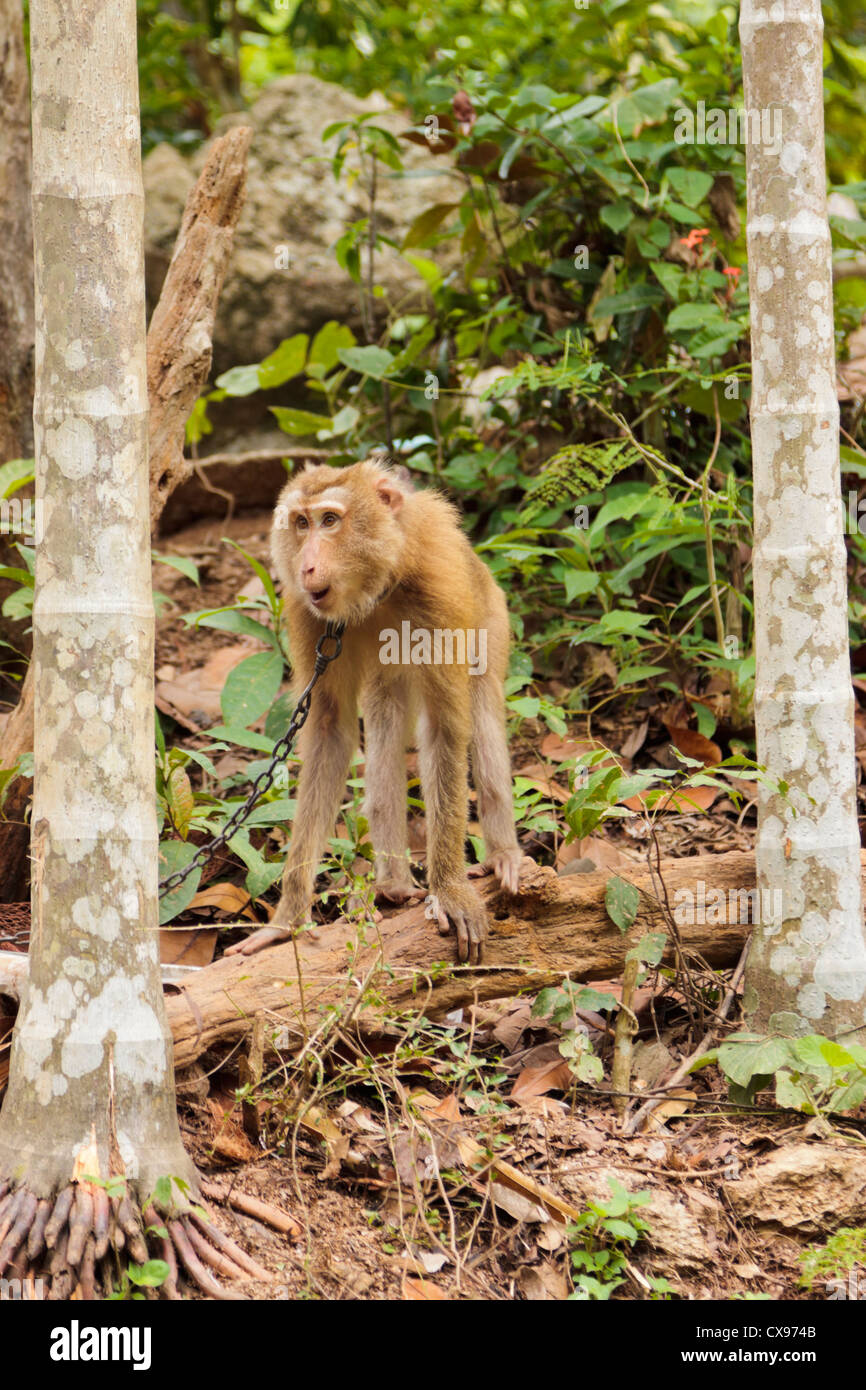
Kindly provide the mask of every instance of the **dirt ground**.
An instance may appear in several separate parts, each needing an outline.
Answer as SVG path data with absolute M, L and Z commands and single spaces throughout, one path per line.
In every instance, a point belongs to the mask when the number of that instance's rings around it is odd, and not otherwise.
M 245 1286 L 246 1295 L 264 1299 L 563 1299 L 572 1292 L 571 1249 L 579 1244 L 567 1225 L 594 1203 L 610 1202 L 612 1178 L 630 1194 L 649 1194 L 636 1212 L 648 1227 L 628 1253 L 616 1299 L 826 1298 L 824 1284 L 808 1292 L 799 1286 L 801 1251 L 841 1227 L 866 1223 L 866 1170 L 862 1116 L 855 1113 L 833 1127 L 777 1109 L 766 1092 L 750 1112 L 729 1104 L 723 1078 L 713 1066 L 686 1080 L 634 1138 L 623 1138 L 606 1088 L 577 1085 L 559 1050 L 561 1031 L 530 1013 L 531 1000 L 500 1000 L 454 1019 L 420 1025 L 415 1057 L 386 1037 L 368 1076 L 336 1047 L 301 1089 L 282 1059 L 248 1101 L 234 1057 L 214 1056 L 180 1080 L 184 1134 L 202 1172 L 288 1213 L 297 1225 L 289 1234 L 226 1207 L 218 1219 L 274 1274 L 274 1284 Z M 211 629 L 186 627 L 178 613 L 217 606 L 263 590 L 241 554 L 220 541 L 226 535 L 267 565 L 269 513 L 197 523 L 161 542 L 161 553 L 189 556 L 200 566 L 201 589 L 167 565 L 157 567 L 154 586 L 171 600 L 158 620 L 157 699 L 163 714 L 178 721 L 178 742 L 219 718 L 219 693 L 228 665 L 257 649 L 256 643 Z M 696 1044 L 682 994 L 657 975 L 638 992 L 635 1096 L 665 1077 Z M 751 848 L 755 822 L 751 786 L 743 782 L 741 803 L 711 792 L 702 806 L 661 817 L 657 832 L 662 854 L 676 856 Z M 701 738 L 668 708 L 661 719 L 649 698 L 588 723 L 584 732 L 639 763 L 665 764 L 665 742 L 701 757 Z M 556 834 L 524 835 L 524 848 L 565 873 L 644 860 L 648 846 L 644 822 L 639 817 L 571 846 Z M 577 745 L 527 721 L 512 752 L 514 769 L 559 804 L 569 795 L 562 766 Z M 581 1020 L 609 1075 L 610 1027 L 596 1014 Z M 452 1061 L 461 1043 L 475 1059 L 458 1077 Z M 594 988 L 620 991 L 617 980 Z

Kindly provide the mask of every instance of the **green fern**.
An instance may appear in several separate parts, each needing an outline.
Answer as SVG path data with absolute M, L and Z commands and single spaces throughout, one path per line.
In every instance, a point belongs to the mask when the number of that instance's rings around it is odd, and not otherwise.
M 542 473 L 536 480 L 523 508 L 524 518 L 530 519 L 547 508 L 556 506 L 572 498 L 584 496 L 588 493 L 602 491 L 617 474 L 641 461 L 641 455 L 628 439 L 616 438 L 569 445 L 555 453 L 547 462 Z

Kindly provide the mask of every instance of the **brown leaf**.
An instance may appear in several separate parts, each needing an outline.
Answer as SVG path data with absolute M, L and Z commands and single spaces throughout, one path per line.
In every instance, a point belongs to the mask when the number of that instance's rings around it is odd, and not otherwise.
M 717 174 L 708 195 L 708 202 L 720 229 L 727 240 L 736 242 L 740 235 L 741 227 L 734 180 L 730 174 Z
M 514 1082 L 510 1095 L 511 1100 L 520 1102 L 555 1091 L 566 1092 L 572 1087 L 573 1077 L 565 1059 L 560 1058 L 538 1068 L 526 1067 Z
M 675 748 L 688 757 L 701 762 L 706 766 L 714 766 L 722 761 L 722 752 L 718 745 L 696 731 L 686 727 L 667 724 L 665 726 Z
M 567 1299 L 571 1291 L 568 1282 L 562 1273 L 549 1264 L 536 1267 L 522 1267 L 518 1274 L 518 1282 L 525 1298 L 529 1301 L 558 1301 Z
M 190 904 L 191 907 L 209 907 L 232 914 L 242 916 L 256 923 L 257 919 L 250 905 L 250 895 L 242 886 L 231 883 L 211 884 L 196 893 Z
M 562 763 L 600 749 L 605 746 L 596 741 L 571 737 L 564 737 L 552 732 L 546 735 L 541 744 L 540 750 L 543 756 L 551 761 Z
M 431 1116 L 455 1123 L 461 1120 L 462 1116 L 458 1099 L 453 1093 L 444 1097 L 438 1106 L 428 1112 Z
M 614 870 L 633 867 L 637 861 L 600 834 L 594 834 L 584 838 L 560 845 L 556 857 L 556 866 L 558 870 L 578 859 L 586 859 L 592 862 L 596 870 Z
M 685 788 L 671 791 L 653 804 L 653 812 L 675 812 L 681 814 L 696 813 L 708 810 L 722 793 L 723 789 L 721 785 L 717 787 L 702 786 Z M 640 811 L 648 804 L 657 793 L 641 792 L 621 803 L 629 809 Z
M 649 720 L 644 720 L 641 724 L 634 727 L 625 738 L 620 748 L 620 754 L 623 759 L 629 760 L 644 746 L 649 727 Z
M 457 1140 L 461 1161 L 469 1170 L 480 1169 L 479 1178 L 487 1177 L 538 1204 L 558 1222 L 576 1221 L 582 1214 L 579 1208 L 503 1160 L 491 1159 L 476 1141 L 466 1136 Z
M 518 1046 L 526 1029 L 530 1026 L 531 1018 L 531 1007 L 529 1003 L 520 1001 L 515 1007 L 497 1023 L 493 1030 L 493 1037 L 502 1044 L 508 1052 L 514 1052 Z
M 404 1298 L 409 1301 L 449 1301 L 449 1294 L 436 1285 L 432 1281 L 406 1276 L 403 1282 L 403 1288 Z
M 567 788 L 556 783 L 553 779 L 553 775 L 547 765 L 537 762 L 526 764 L 515 770 L 515 775 L 524 778 L 531 784 L 533 788 L 539 791 L 550 800 L 563 804 L 569 800 L 571 795 Z
M 181 928 L 161 927 L 159 931 L 160 953 L 161 963 L 165 965 L 206 966 L 212 961 L 218 932 L 215 928 Z

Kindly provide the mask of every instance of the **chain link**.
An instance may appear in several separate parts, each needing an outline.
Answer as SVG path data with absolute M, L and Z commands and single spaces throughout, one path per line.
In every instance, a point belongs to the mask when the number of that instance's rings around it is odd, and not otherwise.
M 161 880 L 159 886 L 160 900 L 174 891 L 198 868 L 203 867 L 227 842 L 251 812 L 260 795 L 273 784 L 279 767 L 283 762 L 309 714 L 313 689 L 329 664 L 340 655 L 342 648 L 342 637 L 345 627 L 345 622 L 329 622 L 325 631 L 316 643 L 316 657 L 313 675 L 298 700 L 288 728 L 275 745 L 270 763 L 254 781 L 248 796 L 242 805 L 238 807 L 217 835 L 199 848 L 189 863 Z M 334 642 L 334 650 L 329 654 L 324 651 L 324 644 L 330 640 Z

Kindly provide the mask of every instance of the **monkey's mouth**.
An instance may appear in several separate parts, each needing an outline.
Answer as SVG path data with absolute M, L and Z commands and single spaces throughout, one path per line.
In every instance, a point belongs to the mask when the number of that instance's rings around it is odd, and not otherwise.
M 320 590 L 309 592 L 309 597 L 312 603 L 316 606 L 320 606 L 330 592 L 330 585 Z

